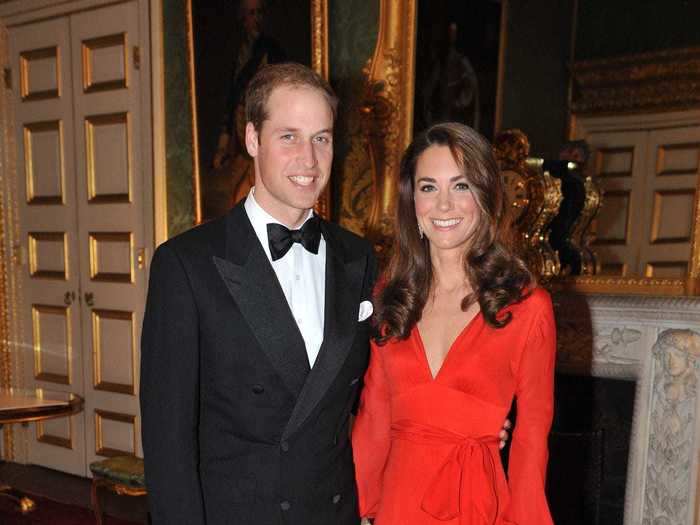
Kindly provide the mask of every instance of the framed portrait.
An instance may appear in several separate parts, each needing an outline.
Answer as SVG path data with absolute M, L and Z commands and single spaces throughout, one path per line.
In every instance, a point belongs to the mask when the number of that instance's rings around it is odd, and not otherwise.
M 494 0 L 465 0 L 458 2 L 443 0 L 418 0 L 417 5 L 417 21 L 414 114 L 413 128 L 415 134 L 435 123 L 445 121 L 457 121 L 473 127 L 488 139 L 493 140 L 496 116 L 502 2 Z
M 195 106 L 195 130 L 201 199 L 201 214 L 204 221 L 223 215 L 237 202 L 246 196 L 254 181 L 253 163 L 246 151 L 243 138 L 245 129 L 244 98 L 247 82 L 263 64 L 293 61 L 310 66 L 323 74 L 325 11 L 325 0 L 190 0 Z

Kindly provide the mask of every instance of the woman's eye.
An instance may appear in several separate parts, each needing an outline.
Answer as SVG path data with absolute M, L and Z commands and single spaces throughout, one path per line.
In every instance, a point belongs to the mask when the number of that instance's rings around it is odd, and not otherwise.
M 419 191 L 424 192 L 431 192 L 435 190 L 435 186 L 428 184 L 426 184 L 419 187 Z
M 465 182 L 460 182 L 455 185 L 455 189 L 459 191 L 467 191 L 470 189 L 469 185 Z
M 325 136 L 319 136 L 315 138 L 315 141 L 318 143 L 324 144 L 328 144 L 330 141 L 329 137 Z

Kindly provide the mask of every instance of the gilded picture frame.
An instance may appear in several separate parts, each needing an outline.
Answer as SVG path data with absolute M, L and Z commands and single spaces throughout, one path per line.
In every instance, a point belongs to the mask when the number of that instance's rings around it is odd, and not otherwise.
M 220 173 L 237 169 L 214 161 L 218 152 L 213 153 L 212 140 L 206 133 L 218 133 L 217 129 L 209 130 L 219 124 L 212 122 L 211 115 L 200 114 L 203 108 L 202 103 L 211 95 L 210 86 L 218 87 L 232 76 L 230 71 L 221 71 L 216 68 L 206 71 L 206 65 L 201 61 L 203 56 L 209 56 L 208 50 L 200 47 L 216 43 L 207 29 L 207 11 L 211 4 L 195 0 L 186 0 L 188 81 L 190 88 L 190 106 L 192 137 L 192 184 L 194 199 L 193 205 L 196 224 L 211 219 L 224 213 L 247 189 L 252 181 L 252 162 L 245 162 L 248 171 L 247 180 L 233 186 Z M 265 30 L 265 15 L 280 25 L 285 14 L 294 13 L 298 16 L 308 13 L 308 25 L 300 34 L 291 53 L 278 52 L 275 60 L 282 61 L 291 60 L 305 63 L 328 80 L 328 9 L 327 0 L 291 0 L 272 3 L 273 11 L 258 15 L 257 23 Z M 317 204 L 316 211 L 324 218 L 330 218 L 330 188 L 326 188 Z M 280 46 L 274 40 L 277 35 L 266 37 L 271 44 L 282 51 L 288 32 L 278 31 Z M 242 8 L 238 24 L 231 22 L 234 31 L 243 32 L 248 31 Z M 237 2 L 223 2 L 221 6 L 226 7 L 229 15 L 236 19 L 235 11 L 239 9 Z M 271 53 L 266 53 L 260 64 L 267 62 Z M 212 199 L 223 200 L 228 200 L 211 206 Z M 300 53 L 297 48 L 309 46 Z M 258 5 L 264 8 L 265 2 L 261 0 Z M 201 93 L 203 100 L 197 99 Z M 246 156 L 244 151 L 240 157 Z

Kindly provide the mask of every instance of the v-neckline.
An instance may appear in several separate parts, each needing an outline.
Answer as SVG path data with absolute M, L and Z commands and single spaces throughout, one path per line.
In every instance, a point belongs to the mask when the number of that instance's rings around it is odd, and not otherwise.
M 477 319 L 481 317 L 481 310 L 479 309 L 475 314 L 465 325 L 457 335 L 451 344 L 442 362 L 435 375 L 433 375 L 427 356 L 424 341 L 417 322 L 414 326 L 414 328 L 418 345 L 419 354 L 421 355 L 421 360 L 427 373 L 427 375 L 431 382 L 435 382 L 439 378 L 453 351 L 453 349 L 456 345 L 469 330 L 476 321 Z

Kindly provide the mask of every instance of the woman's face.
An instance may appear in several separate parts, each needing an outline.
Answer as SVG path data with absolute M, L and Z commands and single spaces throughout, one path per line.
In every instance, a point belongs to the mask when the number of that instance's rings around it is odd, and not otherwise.
M 429 146 L 418 159 L 416 167 L 414 200 L 417 220 L 430 244 L 431 252 L 438 250 L 463 250 L 480 217 L 480 212 L 466 176 L 462 174 L 448 146 Z

